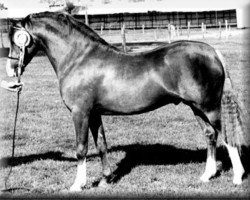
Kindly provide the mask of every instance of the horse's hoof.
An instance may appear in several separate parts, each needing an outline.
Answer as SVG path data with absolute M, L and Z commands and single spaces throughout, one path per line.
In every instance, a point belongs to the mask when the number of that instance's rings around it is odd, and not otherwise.
M 200 178 L 201 181 L 206 183 L 210 181 L 210 177 L 205 174 L 203 174 Z
M 215 177 L 216 173 L 216 169 L 212 170 L 206 170 L 200 178 L 201 181 L 204 182 L 209 182 L 211 178 Z
M 70 188 L 70 192 L 81 192 L 82 191 L 82 187 L 78 185 L 72 185 Z
M 242 178 L 234 178 L 233 181 L 234 184 L 237 185 L 241 185 L 242 183 Z
M 98 187 L 103 188 L 107 188 L 108 186 L 107 180 L 105 178 L 101 179 L 101 180 L 98 185 Z

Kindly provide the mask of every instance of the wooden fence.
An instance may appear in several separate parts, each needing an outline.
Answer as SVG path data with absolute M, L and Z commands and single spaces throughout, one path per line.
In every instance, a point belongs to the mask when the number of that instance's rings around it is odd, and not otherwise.
M 89 24 L 93 29 L 98 30 L 109 30 L 109 29 L 113 30 L 117 30 L 122 28 L 123 24 L 125 24 L 127 29 L 141 29 L 143 25 L 145 29 L 162 28 L 168 28 L 168 23 L 169 24 L 183 28 L 188 28 L 188 23 L 190 23 L 192 27 L 190 28 L 199 27 L 204 23 L 208 28 L 218 26 L 220 21 L 224 27 L 226 19 L 232 26 L 237 26 L 236 14 L 236 10 L 235 9 L 231 10 L 216 11 L 196 12 L 159 12 L 137 13 L 124 13 L 105 15 L 88 15 Z M 77 19 L 84 21 L 84 16 L 80 15 L 74 15 Z
M 192 28 L 201 27 L 202 23 L 206 24 L 206 28 L 213 27 L 218 27 L 221 22 L 221 26 L 225 26 L 225 20 L 228 20 L 228 23 L 232 26 L 237 26 L 236 13 L 236 9 L 233 10 L 214 11 L 198 12 L 159 12 L 137 13 L 121 13 L 117 14 L 95 15 L 88 15 L 88 23 L 90 27 L 96 30 L 120 30 L 124 23 L 127 29 L 141 29 L 142 27 L 145 29 L 168 28 L 168 24 L 172 25 L 177 26 L 182 29 L 188 29 L 188 23 L 190 23 Z M 0 28 L 2 32 L 7 32 L 9 27 L 9 19 L 0 19 Z M 86 21 L 86 15 L 74 15 L 74 17 L 84 22 Z

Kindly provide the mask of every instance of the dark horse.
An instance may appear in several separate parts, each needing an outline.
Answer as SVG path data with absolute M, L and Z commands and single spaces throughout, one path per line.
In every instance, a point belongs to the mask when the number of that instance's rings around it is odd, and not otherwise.
M 29 34 L 30 38 L 29 44 L 26 48 L 22 73 L 38 50 L 44 51 L 48 57 L 53 67 L 59 81 L 60 93 L 64 103 L 72 114 L 76 135 L 76 153 L 78 164 L 75 182 L 70 189 L 78 192 L 86 183 L 86 156 L 88 149 L 88 131 L 91 130 L 95 143 L 100 154 L 103 170 L 103 176 L 102 183 L 112 174 L 107 157 L 107 147 L 101 115 L 125 115 L 142 113 L 153 110 L 170 103 L 178 104 L 181 102 L 189 106 L 192 110 L 203 130 L 207 141 L 207 159 L 205 171 L 201 178 L 205 183 L 216 174 L 216 143 L 218 134 L 222 132 L 224 144 L 227 148 L 232 162 L 234 174 L 233 183 L 241 184 L 244 171 L 239 155 L 238 149 L 241 145 L 242 139 L 241 119 L 239 113 L 239 107 L 232 91 L 231 79 L 222 61 L 222 55 L 208 44 L 191 41 L 179 41 L 168 44 L 150 51 L 132 54 L 126 54 L 106 42 L 87 26 L 67 14 L 46 12 L 28 16 L 20 21 L 16 21 L 11 28 L 9 35 L 11 43 L 11 49 L 6 68 L 9 76 L 16 76 L 17 60 L 11 58 L 17 57 L 20 51 L 13 38 L 15 33 L 21 29 Z

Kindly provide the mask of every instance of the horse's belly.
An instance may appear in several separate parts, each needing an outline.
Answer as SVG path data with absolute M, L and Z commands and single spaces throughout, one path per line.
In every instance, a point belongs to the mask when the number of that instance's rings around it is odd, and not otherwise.
M 170 94 L 166 92 L 166 90 L 153 82 L 149 82 L 145 84 L 136 83 L 132 84 L 127 83 L 126 85 L 120 86 L 110 87 L 105 90 L 105 94 L 100 100 L 97 104 L 97 108 L 101 114 L 135 114 L 142 113 L 153 110 L 169 103 L 176 103 L 176 98 Z
M 107 104 L 104 106 L 102 105 L 97 108 L 98 112 L 103 115 L 128 115 L 139 114 L 151 111 L 156 109 L 169 103 L 173 103 L 171 102 L 166 101 L 162 100 L 164 101 L 155 101 L 148 104 L 132 104 L 134 105 L 128 104 L 121 106 L 120 103 L 116 104 L 108 105 Z

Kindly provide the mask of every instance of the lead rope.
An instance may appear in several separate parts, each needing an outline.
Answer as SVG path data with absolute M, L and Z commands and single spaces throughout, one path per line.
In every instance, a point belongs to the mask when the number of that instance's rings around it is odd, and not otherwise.
M 5 178 L 5 183 L 4 181 L 5 187 L 6 188 L 0 191 L 5 192 L 17 190 L 23 189 L 21 190 L 30 190 L 29 188 L 25 188 L 21 187 L 17 188 L 8 188 L 8 181 L 11 174 L 13 170 L 13 163 L 15 152 L 15 146 L 16 130 L 17 120 L 19 108 L 20 96 L 21 92 L 21 88 L 20 86 L 17 90 L 17 99 L 15 115 L 14 122 L 13 134 L 12 143 L 12 149 L 11 160 L 11 164 L 10 169 L 7 176 Z M 25 46 L 22 46 L 20 49 L 20 53 L 18 66 L 17 73 L 17 82 L 20 83 L 21 83 L 21 69 L 23 65 L 23 63 L 25 52 Z
M 12 149 L 11 160 L 11 164 L 10 169 L 7 176 L 5 178 L 5 189 L 1 191 L 11 191 L 14 189 L 8 188 L 8 181 L 10 176 L 12 172 L 13 167 L 13 163 L 15 152 L 15 146 L 16 130 L 17 120 L 19 108 L 19 104 L 20 98 L 21 89 L 18 89 L 17 94 L 17 99 L 15 115 L 14 122 L 13 134 L 12 143 Z

